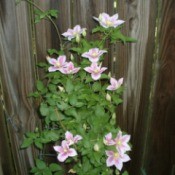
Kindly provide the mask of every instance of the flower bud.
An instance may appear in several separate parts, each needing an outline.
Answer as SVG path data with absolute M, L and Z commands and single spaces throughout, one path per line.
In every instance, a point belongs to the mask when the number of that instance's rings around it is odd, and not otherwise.
M 109 72 L 108 75 L 109 78 L 111 78 L 111 72 Z
M 46 59 L 49 63 L 49 61 L 51 58 L 52 57 L 46 56 Z
M 75 174 L 77 172 L 73 169 L 71 169 L 67 172 L 70 173 Z
M 87 126 L 84 122 L 83 127 L 86 131 L 87 127 Z
M 80 41 L 80 35 L 76 35 L 76 42 L 79 43 Z
M 84 28 L 82 34 L 85 38 L 86 35 L 86 28 Z
M 111 97 L 107 92 L 106 96 L 106 100 L 111 102 Z
M 98 152 L 99 150 L 99 145 L 96 143 L 94 146 L 94 151 Z
M 112 115 L 112 119 L 116 119 L 116 113 L 113 113 Z
M 72 62 L 74 60 L 74 56 L 71 54 L 70 58 Z
M 62 86 L 58 86 L 58 87 L 61 92 L 65 92 L 64 88 Z

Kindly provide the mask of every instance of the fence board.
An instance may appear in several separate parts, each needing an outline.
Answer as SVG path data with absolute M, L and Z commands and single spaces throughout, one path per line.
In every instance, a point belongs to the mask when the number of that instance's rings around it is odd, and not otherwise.
M 27 131 L 33 130 L 35 126 L 36 117 L 35 116 L 34 108 L 31 101 L 27 99 L 27 95 L 31 92 L 33 88 L 34 77 L 34 64 L 31 56 L 31 49 L 30 45 L 31 43 L 29 33 L 28 11 L 26 6 L 24 2 L 22 2 L 16 6 L 14 1 L 12 0 L 7 1 L 3 0 L 0 4 L 4 4 L 3 9 L 0 16 L 0 60 L 1 70 L 0 68 L 2 82 L 4 93 L 4 97 L 7 111 L 10 122 L 8 126 L 10 134 L 11 144 L 13 147 L 12 151 L 14 159 L 14 163 L 16 168 L 16 174 L 23 175 L 28 173 L 29 167 L 33 165 L 33 157 L 35 154 L 35 150 L 32 148 L 22 151 L 20 150 L 20 146 L 22 142 L 24 137 L 24 133 Z
M 147 123 L 149 119 L 148 116 L 149 98 L 151 87 L 152 68 L 152 64 L 154 59 L 154 50 L 155 30 L 157 11 L 157 1 L 138 1 L 134 0 L 130 1 L 126 1 L 118 0 L 118 10 L 120 17 L 126 21 L 125 27 L 123 31 L 126 34 L 137 39 L 137 43 L 127 45 L 127 47 L 122 45 L 118 46 L 117 51 L 116 62 L 119 60 L 118 67 L 116 67 L 116 75 L 124 75 L 125 81 L 124 101 L 123 108 L 120 114 L 119 122 L 122 128 L 126 130 L 132 135 L 132 139 L 133 149 L 131 157 L 131 168 L 130 173 L 135 175 L 140 174 L 140 170 L 142 166 L 144 157 L 144 149 L 145 141 L 147 137 Z
M 161 17 L 160 34 L 158 43 L 160 48 L 157 62 L 158 66 L 158 75 L 153 101 L 153 112 L 151 122 L 150 133 L 150 137 L 149 148 L 147 152 L 148 153 L 147 158 L 147 174 L 157 174 L 161 175 L 170 174 L 174 175 L 175 171 L 175 156 L 174 147 L 173 143 L 175 143 L 175 87 L 175 51 L 174 53 L 175 47 L 175 17 L 174 13 L 175 5 L 175 1 L 171 0 L 169 1 L 162 1 Z

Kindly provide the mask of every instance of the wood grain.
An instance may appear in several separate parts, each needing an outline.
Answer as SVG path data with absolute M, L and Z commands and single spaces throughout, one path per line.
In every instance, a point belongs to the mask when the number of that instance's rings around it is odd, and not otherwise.
M 153 111 L 151 123 L 150 135 L 149 156 L 147 156 L 147 172 L 152 175 L 157 174 L 161 175 L 170 174 L 174 174 L 175 158 L 174 146 L 175 140 L 175 77 L 175 51 L 174 53 L 175 47 L 175 17 L 174 13 L 175 5 L 175 1 L 171 0 L 169 1 L 162 1 L 161 18 L 160 32 L 159 41 L 159 53 L 157 61 L 158 67 L 158 71 L 156 87 L 154 92 Z
M 10 139 L 12 147 L 13 147 L 12 152 L 15 166 L 16 170 L 16 174 L 23 175 L 28 173 L 29 167 L 33 165 L 33 157 L 35 154 L 35 150 L 32 148 L 25 150 L 20 150 L 20 146 L 23 140 L 25 132 L 34 129 L 36 125 L 35 124 L 36 118 L 32 101 L 27 98 L 27 95 L 32 91 L 34 84 L 34 63 L 32 59 L 31 49 L 30 44 L 31 44 L 30 35 L 30 28 L 28 20 L 28 11 L 25 3 L 22 2 L 16 6 L 14 1 L 11 0 L 7 1 L 4 0 L 0 2 L 0 5 L 3 4 L 3 10 L 1 10 L 0 21 L 0 62 L 1 68 L 0 70 L 3 88 L 5 102 L 6 108 L 8 114 L 8 118 L 12 121 L 8 123 L 8 127 L 10 134 Z

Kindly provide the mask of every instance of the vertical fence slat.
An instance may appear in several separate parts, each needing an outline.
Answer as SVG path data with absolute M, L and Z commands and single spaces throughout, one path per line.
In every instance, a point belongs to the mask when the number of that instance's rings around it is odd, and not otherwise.
M 150 140 L 149 144 L 149 148 L 147 152 L 147 174 L 157 174 L 161 175 L 170 174 L 174 175 L 175 171 L 175 154 L 174 150 L 175 136 L 175 78 L 175 17 L 174 13 L 175 5 L 175 1 L 171 0 L 169 1 L 160 1 L 162 5 L 160 17 L 161 20 L 160 25 L 160 32 L 158 44 L 159 48 L 159 53 L 157 62 L 158 76 L 156 86 L 154 93 L 153 104 L 153 112 L 151 120 Z
M 116 69 L 116 74 L 123 74 L 125 79 L 125 83 L 124 100 L 123 109 L 120 116 L 119 123 L 121 123 L 121 127 L 125 129 L 131 134 L 132 138 L 133 150 L 131 154 L 131 172 L 129 173 L 136 175 L 141 173 L 141 168 L 143 163 L 144 155 L 144 148 L 145 140 L 147 137 L 146 133 L 147 133 L 148 110 L 150 104 L 149 99 L 151 87 L 152 66 L 154 58 L 155 36 L 155 31 L 157 12 L 157 1 L 135 1 L 137 0 L 130 1 L 126 1 L 118 0 L 118 11 L 120 18 L 126 21 L 123 31 L 126 35 L 137 39 L 137 42 L 126 46 L 119 45 L 117 49 L 117 53 L 116 58 L 120 60 L 118 64 L 119 64 L 118 69 Z
M 33 88 L 34 78 L 34 64 L 32 59 L 31 50 L 30 44 L 31 44 L 29 32 L 28 11 L 25 3 L 22 2 L 16 6 L 14 1 L 10 0 L 8 1 L 1 1 L 0 4 L 4 4 L 3 12 L 1 10 L 2 15 L 0 15 L 0 54 L 1 76 L 4 94 L 4 98 L 7 110 L 8 116 L 8 126 L 10 134 L 11 148 L 13 154 L 14 162 L 16 169 L 16 174 L 23 175 L 28 173 L 29 167 L 33 165 L 33 156 L 35 155 L 35 151 L 32 147 L 26 150 L 20 150 L 20 146 L 24 138 L 24 132 L 32 130 L 35 128 L 35 115 L 34 108 L 31 101 L 27 99 L 27 95 L 31 92 Z

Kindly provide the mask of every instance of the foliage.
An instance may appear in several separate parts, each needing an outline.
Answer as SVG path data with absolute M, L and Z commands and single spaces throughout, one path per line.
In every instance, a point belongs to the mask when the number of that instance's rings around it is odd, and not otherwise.
M 128 143 L 130 136 L 126 134 L 122 134 L 121 130 L 116 122 L 116 107 L 122 103 L 122 99 L 123 87 L 122 88 L 123 78 L 117 81 L 104 73 L 107 68 L 101 67 L 104 58 L 103 54 L 107 52 L 108 48 L 105 48 L 107 42 L 113 43 L 120 42 L 126 43 L 135 41 L 135 39 L 124 36 L 121 32 L 121 25 L 113 27 L 110 21 L 106 25 L 110 22 L 110 26 L 106 28 L 102 26 L 98 26 L 92 30 L 92 34 L 98 33 L 100 39 L 91 41 L 86 38 L 86 29 L 82 28 L 78 25 L 61 35 L 65 36 L 64 42 L 60 50 L 50 49 L 48 51 L 49 56 L 47 58 L 48 63 L 43 62 L 38 64 L 46 73 L 44 79 L 36 81 L 36 91 L 28 95 L 40 100 L 39 112 L 43 126 L 42 129 L 37 129 L 33 132 L 26 133 L 25 138 L 20 148 L 26 148 L 33 144 L 40 150 L 43 151 L 46 144 L 51 144 L 53 148 L 58 154 L 58 163 L 53 163 L 49 165 L 42 160 L 36 158 L 36 166 L 32 168 L 31 173 L 37 175 L 61 175 L 65 172 L 66 173 L 81 175 L 107 175 L 120 174 L 124 162 L 129 161 L 128 151 L 130 151 L 130 146 Z M 55 9 L 44 12 L 40 10 L 35 10 L 35 21 L 36 23 L 45 18 L 56 18 L 58 13 Z M 70 167 L 67 172 L 63 167 L 63 162 Z M 90 63 L 98 54 L 98 61 L 94 63 Z M 115 162 L 116 159 L 121 161 L 122 166 Z M 113 134 L 117 137 L 115 139 L 111 138 Z M 129 175 L 126 171 L 121 175 Z M 57 59 L 49 57 L 51 56 L 57 56 Z M 126 147 L 121 151 L 121 145 Z M 113 154 L 107 157 L 109 152 Z M 67 62 L 67 58 L 72 61 Z M 111 163 L 109 158 L 113 158 Z M 117 168 L 111 168 L 112 165 Z M 95 65 L 96 69 L 92 70 Z M 111 21 L 113 19 L 108 16 Z M 100 21 L 100 18 L 96 20 Z

